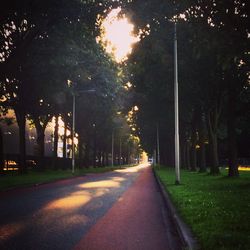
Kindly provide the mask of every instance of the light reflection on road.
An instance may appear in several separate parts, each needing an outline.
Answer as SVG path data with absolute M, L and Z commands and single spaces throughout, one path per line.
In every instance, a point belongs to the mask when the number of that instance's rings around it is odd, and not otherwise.
M 149 166 L 149 164 L 147 163 L 143 163 L 137 166 L 124 169 L 120 169 L 114 171 L 116 172 L 125 173 L 131 173 L 135 172 L 134 173 L 139 171 L 144 168 Z
M 28 215 L 23 219 L 10 224 L 0 225 L 0 249 L 1 247 L 1 241 L 11 240 L 13 237 L 21 235 L 27 231 L 32 231 L 32 228 L 39 228 L 39 241 L 46 241 L 49 234 L 62 231 L 70 230 L 74 230 L 74 228 L 81 228 L 92 223 L 93 223 L 92 213 L 94 213 L 107 206 L 106 201 L 104 197 L 108 196 L 119 195 L 117 198 L 118 200 L 121 192 L 120 189 L 130 176 L 137 176 L 137 173 L 142 169 L 148 166 L 147 164 L 138 165 L 140 166 L 117 170 L 112 173 L 100 175 L 94 175 L 86 179 L 83 179 L 83 183 L 78 184 L 74 186 L 69 186 L 68 191 L 71 192 L 66 192 L 64 197 L 60 197 L 49 201 L 31 215 Z M 91 179 L 97 179 L 94 181 Z
M 14 223 L 7 224 L 5 225 L 0 227 L 0 240 L 6 240 L 12 236 L 18 233 L 25 228 L 25 223 L 16 222 Z
M 83 206 L 88 202 L 92 199 L 90 198 L 92 198 L 90 193 L 86 191 L 80 191 L 73 193 L 66 197 L 55 200 L 46 205 L 43 209 L 45 210 L 58 209 L 74 209 Z
M 120 182 L 116 181 L 112 179 L 111 180 L 105 181 L 98 181 L 86 183 L 84 184 L 80 184 L 79 187 L 82 188 L 112 188 L 116 187 L 115 188 L 120 186 Z

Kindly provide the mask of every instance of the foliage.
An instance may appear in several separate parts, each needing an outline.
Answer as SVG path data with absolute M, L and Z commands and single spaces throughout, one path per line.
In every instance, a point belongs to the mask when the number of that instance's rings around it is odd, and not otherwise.
M 85 106 L 82 110 L 86 109 L 93 119 L 76 119 L 83 124 L 78 126 L 87 131 L 92 123 L 107 124 L 99 130 L 104 135 L 112 124 L 112 116 L 117 112 L 116 102 L 121 85 L 121 80 L 118 75 L 118 69 L 116 65 L 96 42 L 95 38 L 99 32 L 96 26 L 96 19 L 98 15 L 117 5 L 119 1 L 83 1 L 75 0 L 70 2 L 62 0 L 45 1 L 41 2 L 36 1 L 32 4 L 28 1 L 21 2 L 13 0 L 4 2 L 5 9 L 0 22 L 1 37 L 0 44 L 0 64 L 1 78 L 0 82 L 1 96 L 1 108 L 13 108 L 19 121 L 20 134 L 22 138 L 21 150 L 24 158 L 25 152 L 25 141 L 24 132 L 25 117 L 29 117 L 35 125 L 37 132 L 37 142 L 39 146 L 40 157 L 43 157 L 44 145 L 44 131 L 50 119 L 55 115 L 62 115 L 68 126 L 68 115 L 71 111 L 72 103 L 71 99 L 72 90 L 67 85 L 68 80 L 77 85 L 76 92 L 91 89 L 96 89 L 96 97 L 87 100 L 94 101 L 92 106 L 83 102 Z
M 134 102 L 139 108 L 136 121 L 140 132 L 140 136 L 142 139 L 143 146 L 147 151 L 151 153 L 155 147 L 156 139 L 156 125 L 159 124 L 162 149 L 166 146 L 165 142 L 172 140 L 173 124 L 173 98 L 172 93 L 173 89 L 172 78 L 173 70 L 172 63 L 173 55 L 171 51 L 172 46 L 171 41 L 165 34 L 165 30 L 171 30 L 171 26 L 169 23 L 165 22 L 162 28 L 156 28 L 135 47 L 134 52 L 130 59 L 130 69 L 133 76 L 131 82 L 134 84 L 135 98 Z
M 226 141 L 228 154 L 231 175 L 237 175 L 236 152 L 237 145 L 235 140 L 239 136 L 236 131 L 243 131 L 240 127 L 241 109 L 246 110 L 249 105 L 249 59 L 248 26 L 247 22 L 248 16 L 248 1 L 241 1 L 218 1 L 214 2 L 200 1 L 187 1 L 172 5 L 176 2 L 164 3 L 160 0 L 158 5 L 153 5 L 152 1 L 144 1 L 143 5 L 139 7 L 139 1 L 133 1 L 130 6 L 134 11 L 133 15 L 138 17 L 135 21 L 141 27 L 149 24 L 149 30 L 148 34 L 135 49 L 131 62 L 131 68 L 133 75 L 132 80 L 135 86 L 137 100 L 141 106 L 138 115 L 138 121 L 144 143 L 151 153 L 155 145 L 155 140 L 149 137 L 155 137 L 152 121 L 160 120 L 166 130 L 171 131 L 171 117 L 164 121 L 163 117 L 167 117 L 169 113 L 173 113 L 173 79 L 173 18 L 174 13 L 177 21 L 179 79 L 180 125 L 181 150 L 195 153 L 196 142 L 200 138 L 206 138 L 199 142 L 201 147 L 205 142 L 209 142 L 210 154 L 208 163 L 213 173 L 217 173 L 219 168 L 217 143 L 221 128 L 227 127 Z M 161 143 L 164 149 L 161 153 L 164 156 L 170 153 L 164 146 L 166 140 L 171 139 L 165 137 Z M 168 6 L 172 11 L 165 12 L 161 11 Z M 243 93 L 244 97 L 244 104 L 241 97 Z M 221 160 L 223 154 L 219 151 Z M 184 160 L 183 165 L 189 165 Z M 142 9 L 144 16 L 140 15 Z M 165 134 L 161 130 L 159 134 Z M 207 126 L 202 125 L 205 121 Z M 248 117 L 245 112 L 243 116 Z M 143 128 L 147 125 L 147 129 Z
M 240 95 L 248 89 L 249 60 L 248 49 L 248 27 L 247 22 L 248 14 L 246 1 L 230 1 L 226 2 L 222 1 L 212 3 L 203 1 L 191 1 L 190 5 L 185 12 L 185 16 L 187 23 L 191 24 L 192 39 L 196 64 L 200 66 L 203 59 L 206 70 L 204 73 L 199 70 L 201 76 L 205 77 L 205 83 L 203 80 L 202 88 L 198 93 L 201 98 L 207 102 L 201 102 L 207 114 L 208 130 L 210 137 L 210 142 L 214 141 L 219 133 L 219 124 L 223 123 L 227 125 L 227 147 L 230 171 L 229 172 L 230 176 L 238 175 L 237 152 L 237 128 L 239 128 L 238 118 L 240 118 L 239 111 L 242 107 Z M 207 93 L 208 99 L 204 98 L 202 93 Z M 221 118 L 221 112 L 227 115 Z M 202 80 L 198 80 L 201 86 Z M 250 99 L 248 95 L 248 104 Z

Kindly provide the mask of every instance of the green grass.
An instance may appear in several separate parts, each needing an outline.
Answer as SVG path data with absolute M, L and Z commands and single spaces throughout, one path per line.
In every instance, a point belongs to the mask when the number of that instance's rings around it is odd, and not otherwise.
M 191 227 L 200 244 L 201 249 L 225 250 L 250 249 L 250 171 L 240 171 L 240 178 L 228 178 L 225 169 L 220 176 L 212 176 L 205 173 L 200 173 L 185 171 L 181 171 L 181 185 L 174 185 L 175 179 L 175 174 L 173 169 L 160 167 L 155 171 L 162 181 L 170 195 L 172 200 L 184 221 Z
M 84 175 L 88 173 L 101 173 L 114 170 L 120 168 L 118 167 L 105 167 L 97 168 L 89 167 L 91 168 L 77 169 L 76 168 L 74 175 L 72 174 L 71 170 L 47 170 L 43 171 L 29 170 L 27 174 L 22 175 L 18 175 L 17 171 L 10 171 L 4 175 L 0 176 L 0 191 L 2 191 L 13 188 L 28 186 L 61 179 L 69 178 L 75 176 L 79 176 Z

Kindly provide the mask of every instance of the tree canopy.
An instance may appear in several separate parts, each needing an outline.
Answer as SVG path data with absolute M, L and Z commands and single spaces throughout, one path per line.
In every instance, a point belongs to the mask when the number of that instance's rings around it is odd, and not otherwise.
M 177 22 L 180 110 L 179 116 L 182 166 L 192 169 L 198 167 L 202 171 L 209 166 L 211 174 L 218 174 L 221 161 L 227 159 L 229 167 L 229 176 L 238 176 L 238 168 L 237 157 L 249 157 L 249 152 L 243 149 L 249 135 L 248 123 L 249 119 L 249 4 L 247 0 L 233 1 L 203 1 L 191 0 L 183 2 L 156 0 L 152 1 L 129 0 L 125 1 L 91 0 L 87 1 L 75 0 L 32 1 L 28 0 L 22 1 L 3 1 L 3 9 L 0 20 L 0 77 L 1 109 L 14 108 L 20 132 L 20 145 L 21 165 L 25 166 L 25 124 L 27 116 L 35 124 L 38 136 L 37 142 L 40 147 L 40 155 L 43 155 L 44 130 L 52 116 L 61 116 L 68 128 L 72 127 L 71 121 L 72 113 L 72 90 L 77 94 L 77 121 L 76 129 L 83 148 L 87 151 L 88 146 L 93 152 L 93 163 L 97 154 L 108 154 L 112 132 L 116 127 L 117 114 L 124 113 L 135 138 L 140 137 L 143 147 L 152 155 L 156 147 L 156 129 L 160 134 L 160 151 L 162 163 L 173 165 L 174 147 L 174 90 L 173 85 L 174 63 L 173 41 L 174 33 L 174 23 Z M 127 62 L 118 65 L 105 52 L 102 46 L 95 41 L 100 31 L 97 25 L 97 18 L 107 15 L 111 9 L 122 6 L 121 15 L 125 14 L 135 25 L 140 38 Z M 92 95 L 79 93 L 94 88 L 96 92 Z M 133 99 L 126 94 L 133 92 Z M 127 81 L 131 87 L 126 87 Z
M 188 1 L 176 4 L 162 1 L 155 5 L 152 1 L 144 1 L 142 9 L 138 1 L 133 1 L 132 5 L 137 6 L 139 15 L 133 14 L 141 19 L 138 24 L 149 24 L 150 32 L 135 49 L 131 62 L 131 69 L 133 73 L 133 81 L 137 94 L 137 101 L 141 104 L 138 116 L 138 122 L 143 142 L 147 148 L 156 149 L 156 126 L 152 123 L 161 122 L 160 131 L 163 135 L 169 130 L 169 139 L 163 137 L 161 143 L 161 159 L 170 159 L 173 154 L 173 146 L 166 151 L 166 145 L 173 145 L 173 43 L 173 20 L 177 21 L 180 106 L 180 130 L 182 154 L 182 163 L 184 167 L 196 168 L 197 162 L 200 166 L 204 164 L 204 150 L 207 150 L 207 166 L 211 167 L 211 173 L 218 173 L 220 161 L 226 157 L 229 162 L 229 175 L 238 175 L 237 169 L 238 165 L 236 153 L 239 143 L 240 133 L 246 130 L 238 123 L 242 118 L 241 110 L 249 110 L 249 36 L 248 5 L 247 1 Z M 173 165 L 173 161 L 168 161 L 164 163 Z M 169 7 L 171 11 L 162 11 Z M 225 133 L 221 132 L 226 127 Z M 140 15 L 141 9 L 144 15 Z M 244 117 L 249 116 L 244 113 Z

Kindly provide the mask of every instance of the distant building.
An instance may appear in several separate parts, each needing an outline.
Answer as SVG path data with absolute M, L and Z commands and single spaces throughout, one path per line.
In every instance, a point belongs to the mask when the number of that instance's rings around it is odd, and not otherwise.
M 13 124 L 8 125 L 3 121 L 0 122 L 0 125 L 2 129 L 3 134 L 4 154 L 19 154 L 19 131 L 17 123 L 15 119 L 14 111 L 9 111 L 6 117 L 13 118 Z M 36 130 L 34 126 L 27 120 L 26 125 L 26 151 L 27 155 L 32 155 L 30 156 L 36 155 L 36 149 L 37 145 L 36 140 Z M 53 121 L 49 123 L 45 131 L 45 156 L 52 156 L 53 152 L 53 145 L 54 123 L 54 119 L 51 120 Z M 63 152 L 62 131 L 63 131 L 62 126 L 65 126 L 60 118 L 59 125 L 59 130 L 58 153 L 58 157 L 63 157 Z M 67 135 L 71 134 L 67 130 Z M 72 141 L 67 140 L 69 144 Z M 72 146 L 68 145 L 68 149 Z

